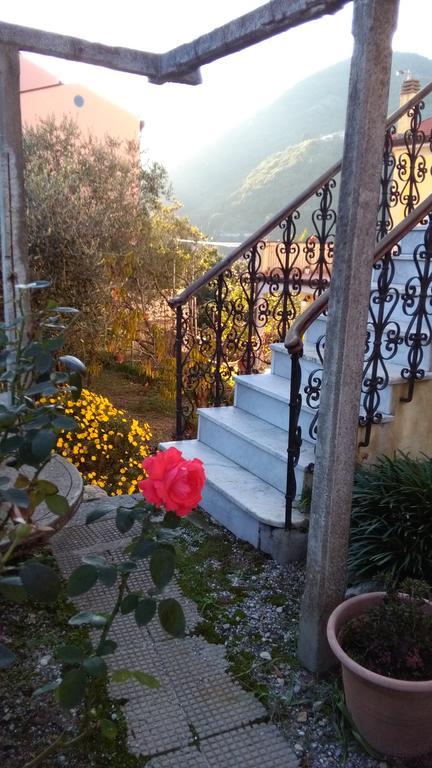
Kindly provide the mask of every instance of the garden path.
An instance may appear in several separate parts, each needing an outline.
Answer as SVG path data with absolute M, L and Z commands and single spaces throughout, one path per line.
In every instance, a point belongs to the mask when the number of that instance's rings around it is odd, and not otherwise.
M 266 711 L 253 695 L 244 691 L 229 675 L 223 646 L 210 644 L 198 636 L 190 635 L 183 640 L 173 639 L 164 632 L 157 621 L 153 620 L 147 627 L 138 627 L 131 615 L 118 615 L 110 635 L 120 644 L 112 668 L 139 669 L 158 677 L 161 688 L 152 690 L 133 682 L 113 686 L 112 696 L 127 699 L 124 710 L 128 726 L 128 747 L 133 754 L 151 756 L 147 768 L 267 768 L 280 764 L 287 768 L 298 768 L 298 760 L 277 728 L 269 723 Z M 110 498 L 114 511 L 90 526 L 85 525 L 86 514 L 99 502 L 84 502 L 70 523 L 51 540 L 54 553 L 65 578 L 80 564 L 82 555 L 89 552 L 98 552 L 120 559 L 128 538 L 120 535 L 115 525 L 114 510 L 119 504 L 125 506 L 134 502 L 133 497 Z M 88 593 L 74 600 L 80 609 L 108 610 L 113 602 L 108 589 L 98 584 Z M 195 604 L 182 595 L 174 580 L 166 589 L 166 594 L 182 601 L 189 632 L 198 623 L 199 617 Z M 150 578 L 145 564 L 142 560 L 132 578 L 136 587 L 150 586 Z

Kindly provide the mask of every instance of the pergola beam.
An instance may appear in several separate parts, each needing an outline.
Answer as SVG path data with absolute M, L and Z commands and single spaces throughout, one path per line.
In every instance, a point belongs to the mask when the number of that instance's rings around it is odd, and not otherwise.
M 161 54 L 120 47 L 115 47 L 92 42 L 83 39 L 8 23 L 0 22 L 0 43 L 16 47 L 21 50 L 81 62 L 148 77 L 151 83 L 175 82 L 193 85 L 201 83 L 200 67 L 217 59 L 231 54 L 309 21 L 338 11 L 351 0 L 272 0 L 266 4 L 203 35 L 190 42 Z
M 159 83 L 166 82 L 176 75 L 182 74 L 253 45 L 304 23 L 338 11 L 351 0 L 273 0 L 264 5 L 201 36 L 191 42 L 182 45 L 162 54 Z

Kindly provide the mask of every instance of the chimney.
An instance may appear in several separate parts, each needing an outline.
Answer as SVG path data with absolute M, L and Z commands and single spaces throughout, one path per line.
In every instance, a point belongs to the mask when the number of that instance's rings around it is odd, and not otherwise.
M 420 91 L 420 82 L 412 74 L 410 70 L 398 70 L 397 75 L 404 75 L 405 77 L 401 85 L 400 94 L 400 105 L 401 107 L 407 103 L 414 95 Z M 411 118 L 406 114 L 403 114 L 397 123 L 396 130 L 397 134 L 403 134 L 410 129 L 410 122 Z

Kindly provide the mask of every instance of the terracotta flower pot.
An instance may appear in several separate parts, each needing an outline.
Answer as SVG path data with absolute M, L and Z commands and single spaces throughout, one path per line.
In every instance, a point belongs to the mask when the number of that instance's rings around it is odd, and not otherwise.
M 329 619 L 327 629 L 327 636 L 331 649 L 342 665 L 343 679 L 347 707 L 359 732 L 368 743 L 379 752 L 388 755 L 409 758 L 432 752 L 432 680 L 424 681 L 406 681 L 382 676 L 371 671 L 358 664 L 343 651 L 337 638 L 342 628 L 349 620 L 357 617 L 369 609 L 382 602 L 386 592 L 373 592 L 354 597 L 345 601 L 334 610 Z M 432 613 L 432 605 L 427 604 L 426 609 Z

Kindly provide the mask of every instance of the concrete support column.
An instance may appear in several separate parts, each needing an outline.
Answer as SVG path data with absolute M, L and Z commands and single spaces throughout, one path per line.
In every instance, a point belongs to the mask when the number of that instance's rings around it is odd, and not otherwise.
M 308 551 L 306 586 L 302 604 L 298 653 L 300 661 L 311 671 L 322 672 L 334 663 L 326 638 L 326 624 L 330 612 L 343 599 L 346 585 L 346 563 L 349 532 L 353 478 L 356 454 L 360 393 L 373 257 L 376 233 L 376 223 L 392 53 L 391 47 L 392 37 L 396 26 L 399 0 L 354 0 L 353 34 L 355 42 L 351 66 L 337 226 L 335 254 L 332 276 L 318 432 Z
M 22 138 L 19 78 L 20 74 L 19 55 L 18 49 L 7 45 L 0 45 L 0 235 L 4 312 L 6 323 L 14 320 L 14 284 L 28 282 L 28 261 L 26 217 L 24 187 Z

